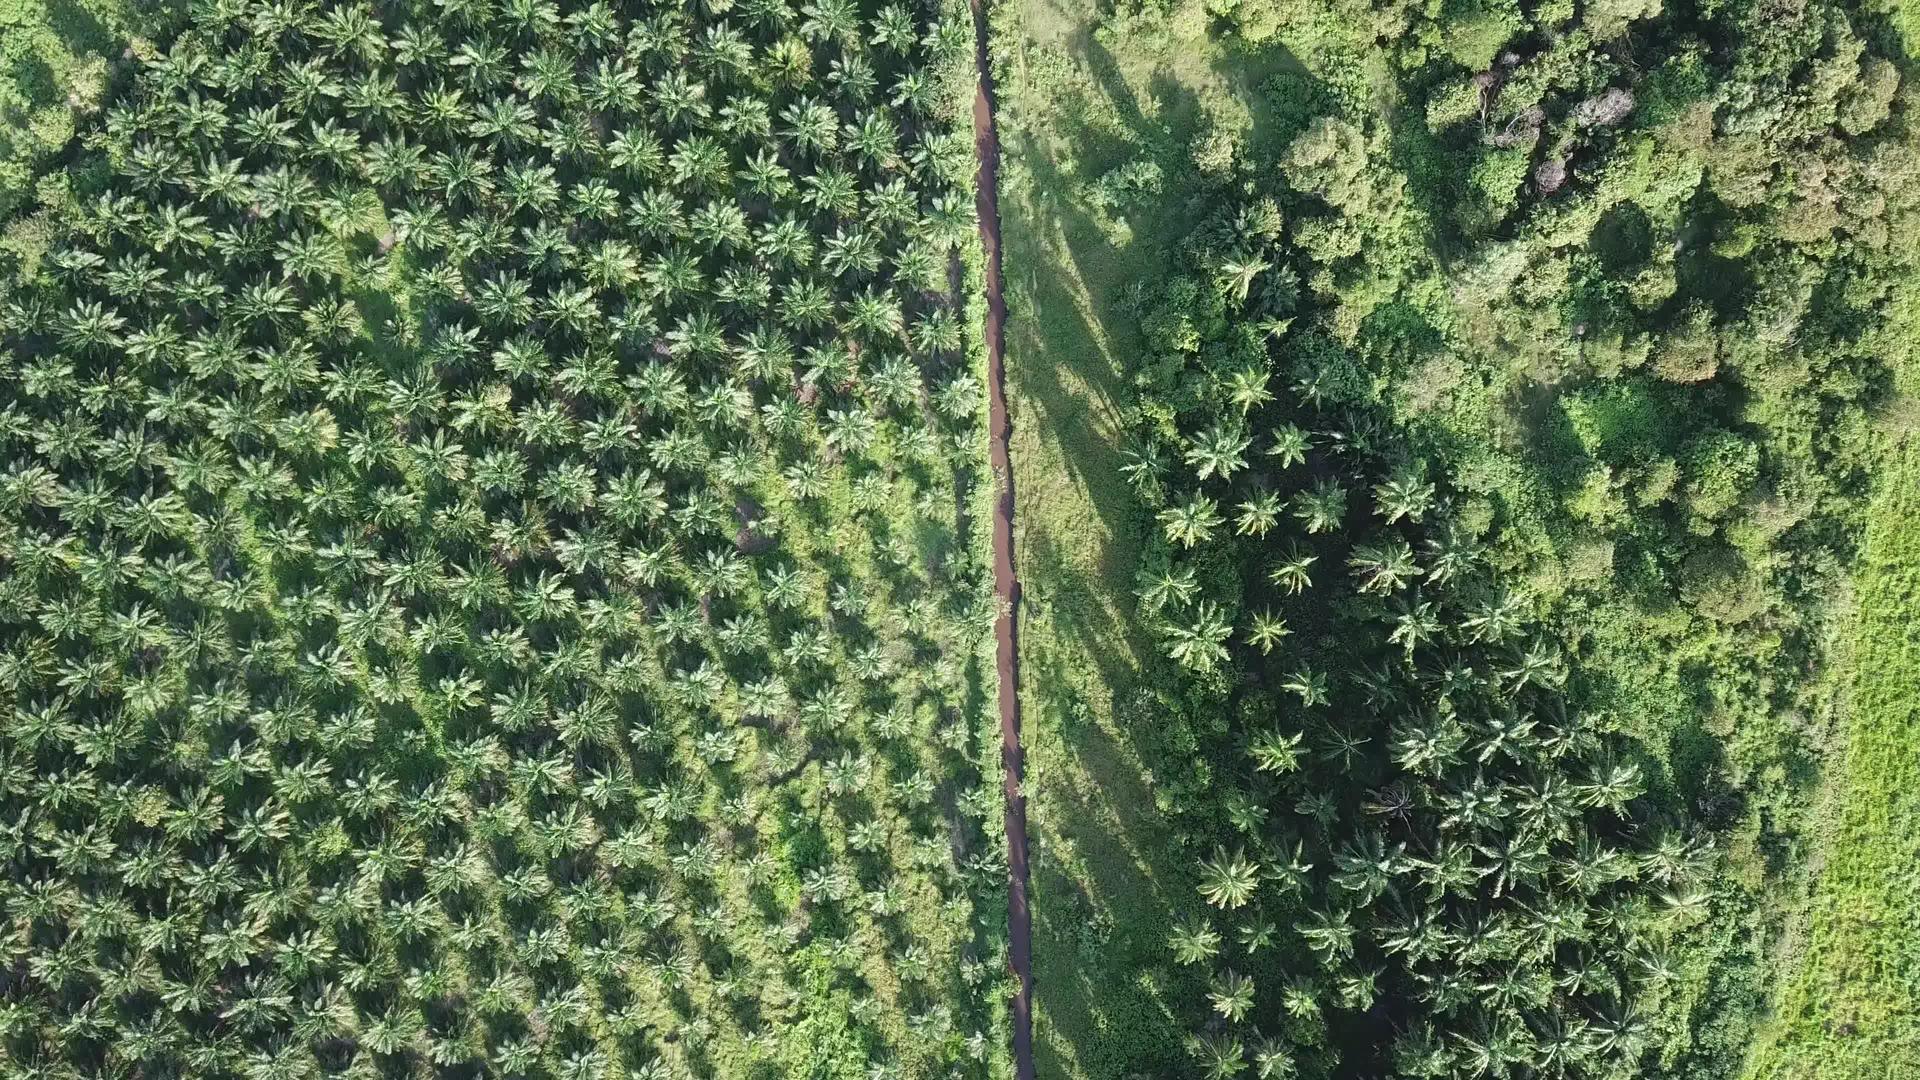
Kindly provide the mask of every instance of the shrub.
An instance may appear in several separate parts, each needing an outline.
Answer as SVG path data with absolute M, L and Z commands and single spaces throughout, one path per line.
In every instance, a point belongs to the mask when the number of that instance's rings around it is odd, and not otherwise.
M 1740 503 L 1758 480 L 1760 473 L 1760 452 L 1758 444 L 1750 438 L 1731 431 L 1717 430 L 1697 437 L 1686 445 L 1680 456 L 1684 505 L 1700 520 L 1718 522 Z

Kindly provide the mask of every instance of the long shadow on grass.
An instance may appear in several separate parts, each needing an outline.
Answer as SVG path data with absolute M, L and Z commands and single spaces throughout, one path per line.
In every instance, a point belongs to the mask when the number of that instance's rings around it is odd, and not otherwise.
M 1087 276 L 1112 255 L 1096 223 L 1062 197 L 1038 206 L 1026 199 L 1006 200 L 1009 283 L 1017 309 L 1008 352 L 1018 426 L 1028 444 L 1045 443 L 1086 497 L 1098 521 L 1054 521 L 1032 513 L 1021 519 L 1020 568 L 1029 588 L 1022 657 L 1029 737 L 1029 758 L 1042 766 L 1032 814 L 1036 1059 L 1039 1075 L 1108 1077 L 1177 1067 L 1179 1027 L 1171 1020 L 1165 994 L 1138 978 L 1161 967 L 1171 888 L 1182 860 L 1151 815 L 1151 795 L 1135 765 L 1124 724 L 1096 725 L 1082 703 L 1090 680 L 1121 702 L 1140 677 L 1140 644 L 1113 605 L 1115 589 L 1069 565 L 1060 547 L 1092 548 L 1099 577 L 1121 582 L 1130 566 L 1138 511 L 1118 485 L 1121 377 L 1102 327 L 1125 322 L 1108 308 L 1109 282 Z M 1059 193 L 1070 185 L 1047 152 L 1023 131 L 1009 156 L 1026 166 L 1032 190 Z M 1124 145 L 1091 146 L 1091 136 L 1075 148 L 1084 161 L 1123 159 Z
M 1041 1076 L 1077 1073 L 1092 1077 L 1175 1074 L 1181 1062 L 1182 1006 L 1201 992 L 1190 980 L 1163 981 L 1168 927 L 1198 903 L 1191 879 L 1191 861 L 1157 811 L 1132 729 L 1141 719 L 1129 707 L 1126 689 L 1141 676 L 1123 627 L 1109 625 L 1110 617 L 1098 602 L 1063 596 L 1040 615 L 1046 632 L 1029 635 L 1025 658 L 1030 716 L 1038 715 L 1051 743 L 1046 813 L 1035 817 L 1035 921 L 1036 989 L 1043 1021 L 1038 1058 Z M 1071 580 L 1048 541 L 1030 541 L 1028 566 L 1055 581 Z M 1082 707 L 1091 677 L 1117 694 L 1111 718 Z
M 1151 527 L 1121 476 L 1130 374 L 1142 345 L 1122 298 L 1129 284 L 1162 280 L 1173 243 L 1210 207 L 1187 167 L 1188 141 L 1204 116 L 1195 92 L 1161 71 L 1137 94 L 1106 45 L 1082 28 L 1064 46 L 1090 84 L 1073 93 L 1046 93 L 1047 117 L 1022 118 L 1066 139 L 1038 137 L 1025 123 L 1006 126 L 1005 158 L 1019 171 L 1002 194 L 1010 303 L 1009 362 L 1018 439 L 1060 464 L 1067 477 L 1036 476 L 1029 492 L 1070 481 L 1090 515 L 1039 503 L 1023 508 L 1018 556 L 1028 599 L 1023 609 L 1022 681 L 1035 783 L 1031 806 L 1037 1065 L 1041 1077 L 1175 1076 L 1191 1067 L 1182 1045 L 1201 991 L 1190 969 L 1173 969 L 1165 945 L 1168 928 L 1203 908 L 1193 885 L 1194 858 L 1154 801 L 1153 770 L 1167 767 L 1150 752 L 1155 717 L 1133 704 L 1135 690 L 1159 674 L 1159 650 L 1134 620 L 1131 587 L 1141 529 Z M 1140 156 L 1157 162 L 1170 181 L 1166 199 L 1130 214 L 1135 242 L 1117 246 L 1079 195 L 1086 181 Z M 1263 114 L 1246 72 L 1228 72 L 1232 58 L 1214 58 L 1215 79 L 1255 100 L 1245 142 L 1258 158 L 1279 131 Z
M 1109 579 L 1132 574 L 1132 544 L 1120 541 L 1136 528 L 1137 507 L 1120 482 L 1128 384 L 1143 343 L 1123 299 L 1132 286 L 1156 284 L 1164 277 L 1176 243 L 1211 210 L 1215 194 L 1193 177 L 1188 140 L 1203 126 L 1205 109 L 1194 90 L 1163 70 L 1151 76 L 1143 93 L 1128 85 L 1119 61 L 1097 35 L 1083 28 L 1072 36 L 1067 50 L 1091 79 L 1098 102 L 1118 116 L 1123 133 L 1079 94 L 1049 98 L 1050 131 L 1071 133 L 1070 139 L 1044 144 L 1022 125 L 1005 150 L 1026 178 L 1016 208 L 1018 229 L 1009 229 L 1009 290 L 1021 305 L 1009 330 L 1020 353 L 1011 369 L 1025 421 L 1064 451 L 1060 456 L 1080 488 L 1087 492 L 1118 558 L 1101 568 Z M 1299 126 L 1274 119 L 1260 88 L 1270 75 L 1299 69 L 1296 59 L 1277 47 L 1256 58 L 1211 56 L 1207 70 L 1250 108 L 1243 150 L 1250 161 L 1266 160 Z M 1168 180 L 1161 200 L 1128 209 L 1126 226 L 1139 240 L 1117 246 L 1080 194 L 1091 179 L 1137 159 L 1154 161 Z

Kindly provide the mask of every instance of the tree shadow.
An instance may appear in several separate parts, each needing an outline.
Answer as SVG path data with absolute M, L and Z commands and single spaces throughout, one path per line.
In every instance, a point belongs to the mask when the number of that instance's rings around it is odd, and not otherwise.
M 1126 301 L 1133 288 L 1160 278 L 1177 242 L 1214 209 L 1219 192 L 1193 173 L 1189 140 L 1209 123 L 1208 105 L 1186 80 L 1194 73 L 1155 65 L 1137 90 L 1110 48 L 1084 26 L 1070 38 L 1069 54 L 1091 83 L 1091 102 L 1072 94 L 1048 98 L 1048 131 L 1071 136 L 1044 141 L 1030 123 L 1015 124 L 1003 155 L 1023 176 L 1006 212 L 1024 220 L 1007 232 L 1009 304 L 1019 307 L 1009 329 L 1016 411 L 1027 412 L 1027 432 L 1053 442 L 1078 488 L 1086 492 L 1109 536 L 1121 536 L 1135 528 L 1136 503 L 1120 481 L 1130 374 L 1143 344 Z M 1261 86 L 1280 70 L 1299 70 L 1298 60 L 1274 47 L 1254 56 L 1220 52 L 1207 58 L 1207 76 L 1235 100 L 1247 105 L 1246 128 L 1240 133 L 1246 161 L 1263 161 L 1297 130 L 1267 108 Z M 1135 160 L 1152 161 L 1166 179 L 1164 197 L 1119 216 L 1103 212 L 1086 197 L 1089 180 Z M 1118 567 L 1131 574 L 1131 558 Z
M 1204 61 L 1189 48 L 1162 59 L 1120 56 L 1124 43 L 1103 41 L 1083 15 L 1036 0 L 1058 18 L 1079 24 L 1049 48 L 1022 42 L 1022 50 L 1002 63 L 1002 188 L 1000 202 L 1010 318 L 1006 328 L 1017 489 L 1016 558 L 1025 596 L 1020 611 L 1033 902 L 1037 1065 L 1043 1077 L 1177 1076 L 1190 1067 L 1184 1047 L 1191 1004 L 1202 994 L 1197 975 L 1169 963 L 1166 932 L 1177 922 L 1205 910 L 1194 887 L 1195 858 L 1155 799 L 1155 719 L 1134 703 L 1135 691 L 1159 681 L 1166 662 L 1133 611 L 1132 580 L 1144 530 L 1152 526 L 1121 472 L 1132 423 L 1127 414 L 1143 344 L 1126 298 L 1134 285 L 1163 278 L 1177 241 L 1214 209 L 1216 190 L 1197 174 L 1190 161 L 1192 140 L 1226 99 L 1245 110 L 1236 133 L 1250 161 L 1270 157 L 1293 130 L 1271 114 L 1259 89 L 1277 71 L 1296 62 L 1278 49 L 1255 57 L 1208 48 Z M 1123 228 L 1112 213 L 1088 200 L 1088 184 L 1107 171 L 1142 158 L 1160 167 L 1161 198 L 1125 208 Z M 1072 83 L 1038 90 L 1028 78 L 1027 45 L 1035 64 L 1069 65 Z
M 117 37 L 91 10 L 74 0 L 44 0 L 49 24 L 65 45 L 77 54 L 88 53 L 105 53 L 116 43 Z
M 1191 862 L 1157 805 L 1139 744 L 1139 719 L 1127 706 L 1128 689 L 1143 679 L 1142 665 L 1129 626 L 1118 623 L 1096 598 L 1070 595 L 1088 589 L 1042 540 L 1029 551 L 1029 573 L 1067 584 L 1050 602 L 1029 606 L 1023 673 L 1028 719 L 1044 793 L 1031 805 L 1037 1011 L 1042 1020 L 1036 1054 L 1043 1075 L 1118 1076 L 1140 1071 L 1176 1070 L 1181 1061 L 1179 1007 L 1199 993 L 1197 986 L 1160 984 L 1152 977 L 1166 965 L 1166 930 L 1199 905 L 1191 880 Z M 1105 710 L 1087 705 L 1103 691 L 1114 696 Z

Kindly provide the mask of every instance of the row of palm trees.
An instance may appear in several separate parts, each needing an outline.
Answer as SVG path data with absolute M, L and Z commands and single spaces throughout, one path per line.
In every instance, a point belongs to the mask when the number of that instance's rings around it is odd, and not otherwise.
M 965 12 L 829 1 L 615 7 L 530 0 L 301 6 L 210 0 L 90 137 L 105 177 L 83 189 L 33 284 L 0 299 L 0 699 L 4 948 L 10 970 L 0 1060 L 21 1075 L 363 1076 L 448 1069 L 511 1076 L 971 1076 L 1003 1073 L 1002 855 L 983 649 L 994 610 L 973 504 L 986 480 L 983 391 L 950 273 L 972 229 L 971 153 L 948 95 L 973 37 Z

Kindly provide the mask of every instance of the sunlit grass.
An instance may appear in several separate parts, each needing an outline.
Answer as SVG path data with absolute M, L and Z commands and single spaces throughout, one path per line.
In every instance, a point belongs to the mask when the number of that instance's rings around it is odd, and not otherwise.
M 1883 461 L 1856 587 L 1858 605 L 1843 678 L 1846 691 L 1845 746 L 1836 759 L 1801 964 L 1783 976 L 1770 1022 L 1757 1040 L 1746 1071 L 1755 1080 L 1877 1080 L 1920 1076 L 1920 617 L 1920 435 L 1908 430 Z M 1920 372 L 1910 362 L 1898 374 L 1909 403 L 1920 388 Z M 1908 287 L 1906 326 L 1915 326 L 1920 305 Z
M 1174 19 L 1178 40 L 1095 36 L 1095 10 L 1050 0 L 1023 0 L 998 9 L 996 40 L 1002 146 L 1001 188 L 1016 496 L 1016 559 L 1025 592 L 1022 620 L 1022 692 L 1032 848 L 1037 1069 L 1042 1077 L 1102 1078 L 1178 1074 L 1191 1065 L 1182 1046 L 1188 1032 L 1169 1004 L 1192 997 L 1192 988 L 1161 986 L 1167 931 L 1177 916 L 1202 906 L 1192 883 L 1192 862 L 1155 808 L 1152 762 L 1139 741 L 1154 718 L 1128 705 L 1159 657 L 1134 626 L 1131 576 L 1137 559 L 1139 513 L 1119 471 L 1137 332 L 1123 301 L 1129 285 L 1161 277 L 1169 251 L 1197 214 L 1194 180 L 1185 166 L 1191 139 L 1210 126 L 1244 133 L 1251 129 L 1259 74 L 1206 35 L 1195 18 Z M 1157 162 L 1167 180 L 1160 199 L 1120 219 L 1089 204 L 1087 186 L 1103 172 L 1139 157 Z

